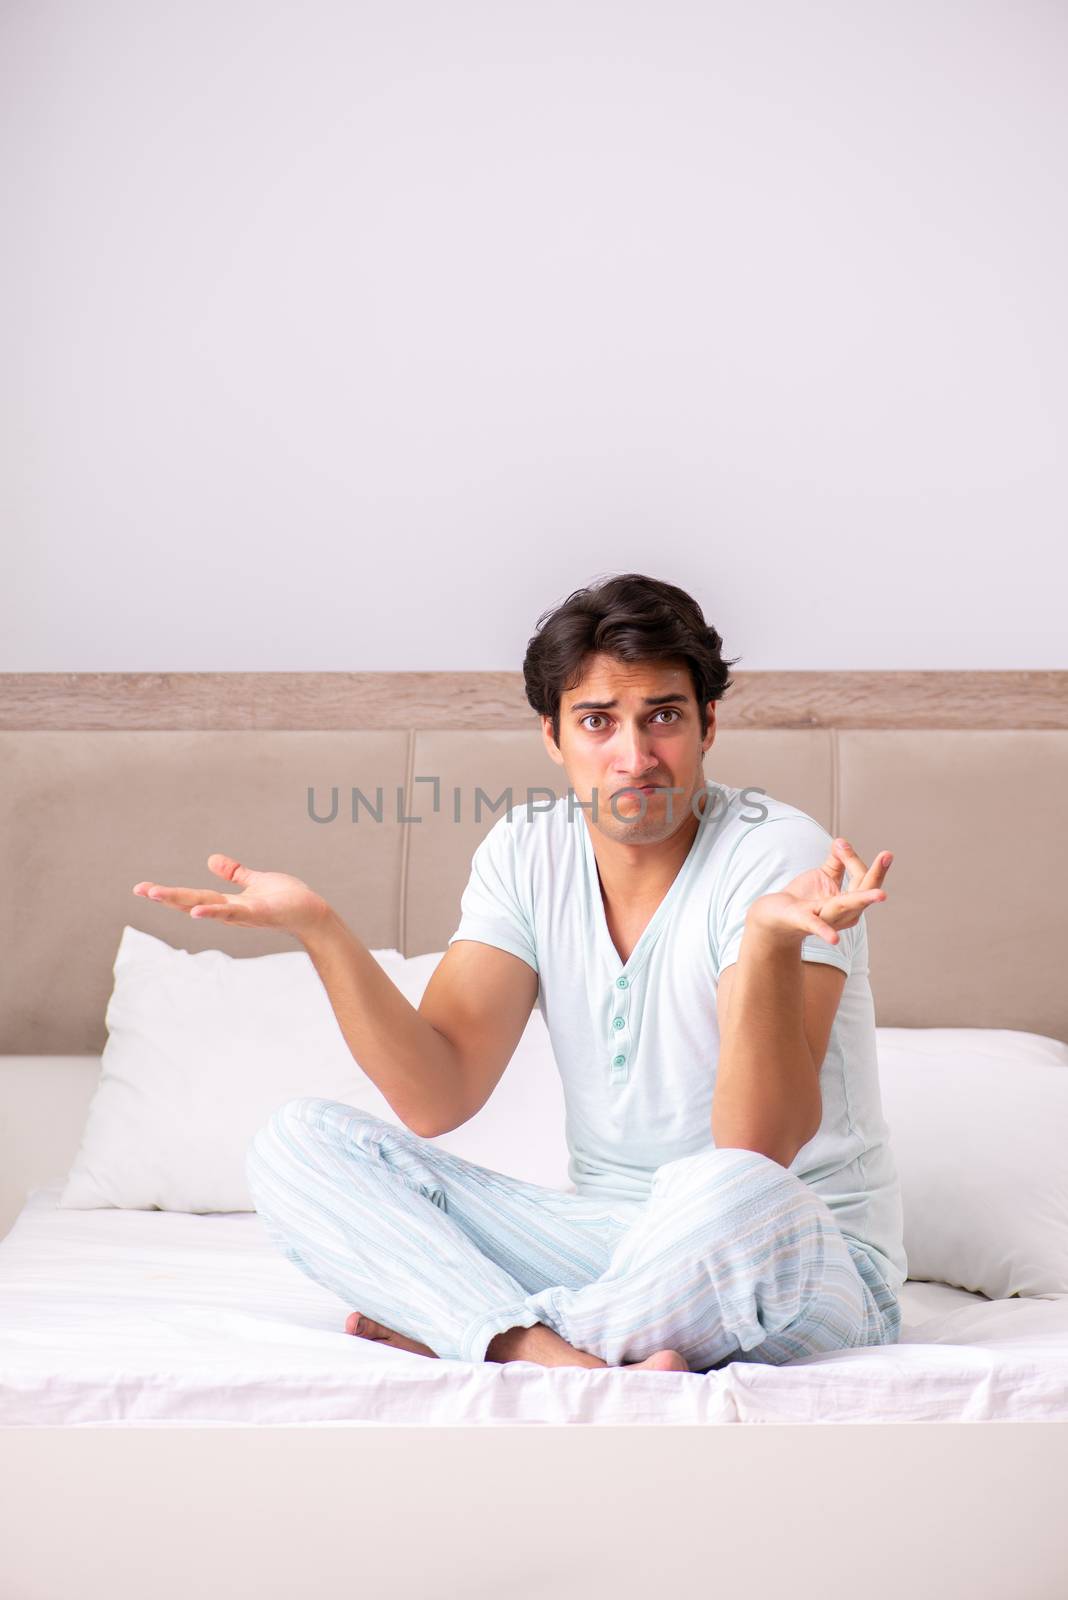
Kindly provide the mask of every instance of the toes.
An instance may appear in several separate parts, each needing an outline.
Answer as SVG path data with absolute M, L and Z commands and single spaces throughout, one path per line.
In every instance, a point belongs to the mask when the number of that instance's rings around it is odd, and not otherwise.
M 387 1339 L 392 1335 L 384 1327 L 361 1313 L 353 1312 L 348 1317 L 345 1324 L 346 1332 L 360 1337 L 372 1339 Z

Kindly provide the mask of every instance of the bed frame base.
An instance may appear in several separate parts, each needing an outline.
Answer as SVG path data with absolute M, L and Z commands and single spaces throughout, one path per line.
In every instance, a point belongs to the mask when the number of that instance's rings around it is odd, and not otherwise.
M 448 1427 L 360 1424 L 240 1427 L 124 1424 L 0 1429 L 4 1531 L 0 1556 L 0 1593 L 8 1600 L 145 1600 L 188 1600 L 192 1594 L 286 1600 L 343 1594 L 399 1600 L 457 1595 L 505 1600 L 649 1600 L 650 1593 L 815 1600 L 950 1600 L 1063 1600 L 1068 1590 L 1068 1527 L 1062 1494 L 1068 1478 L 1068 1422 L 1039 1423 L 636 1426 L 519 1425 Z

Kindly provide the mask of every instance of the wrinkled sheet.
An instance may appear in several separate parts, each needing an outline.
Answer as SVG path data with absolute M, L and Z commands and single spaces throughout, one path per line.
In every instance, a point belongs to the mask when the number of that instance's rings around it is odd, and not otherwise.
M 575 1423 L 652 1424 L 1068 1420 L 1068 1294 L 996 1301 L 944 1285 L 908 1282 L 902 1291 L 903 1329 L 899 1344 L 816 1356 L 781 1367 L 737 1361 L 706 1375 L 577 1368 L 547 1370 L 527 1362 L 469 1364 L 393 1350 L 344 1333 L 349 1306 L 299 1271 L 271 1245 L 255 1212 L 199 1215 L 144 1211 L 58 1209 L 58 1187 L 32 1190 L 11 1232 L 0 1244 L 0 1425 L 15 1426 L 454 1425 Z

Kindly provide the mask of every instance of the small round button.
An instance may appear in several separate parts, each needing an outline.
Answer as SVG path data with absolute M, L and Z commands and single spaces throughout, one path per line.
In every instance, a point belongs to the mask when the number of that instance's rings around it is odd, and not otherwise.
M 623 1066 L 626 1062 L 626 1058 L 624 1054 L 619 1054 L 614 1057 L 612 1062 L 613 1066 Z
M 619 989 L 627 989 L 629 981 L 626 976 L 621 976 L 616 979 L 616 984 Z
M 618 1016 L 613 1019 L 613 1028 L 617 1030 L 622 1029 L 625 1025 L 625 1018 Z

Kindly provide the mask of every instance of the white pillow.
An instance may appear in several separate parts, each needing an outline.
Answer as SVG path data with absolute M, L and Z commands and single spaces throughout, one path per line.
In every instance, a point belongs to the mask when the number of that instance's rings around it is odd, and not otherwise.
M 114 964 L 114 987 L 106 1012 L 108 1037 L 82 1140 L 58 1203 L 63 1208 L 115 1207 L 199 1213 L 255 1210 L 243 1170 L 248 1143 L 276 1108 L 290 1099 L 310 1095 L 343 1101 L 403 1127 L 382 1094 L 352 1058 L 320 977 L 305 950 L 239 959 L 214 949 L 192 954 L 127 925 Z M 544 1021 L 536 1007 L 513 1061 L 490 1101 L 469 1124 L 432 1142 L 482 1164 L 555 1187 L 567 1187 L 562 1094 Z M 414 1006 L 444 952 L 408 959 L 393 949 L 370 952 Z
M 901 1185 L 908 1274 L 911 1280 L 936 1281 L 995 1298 L 1068 1292 L 1068 1043 L 1024 1031 L 962 1028 L 878 1028 L 877 1041 L 882 1102 Z

